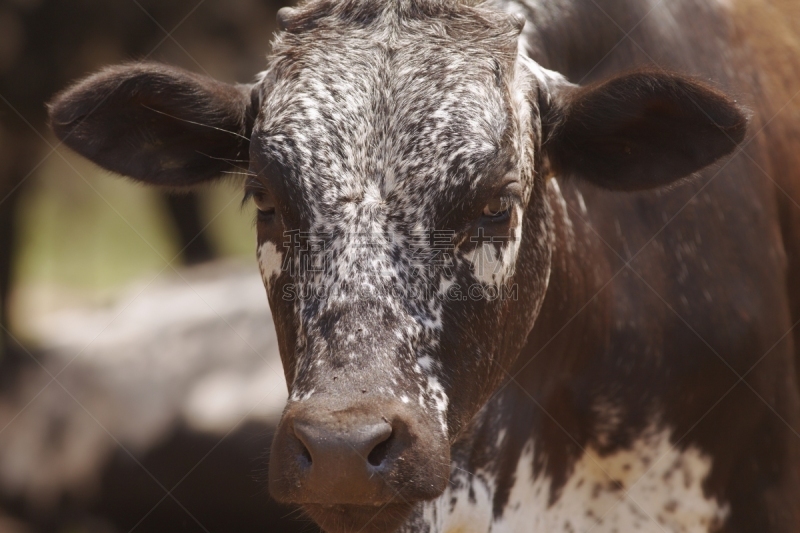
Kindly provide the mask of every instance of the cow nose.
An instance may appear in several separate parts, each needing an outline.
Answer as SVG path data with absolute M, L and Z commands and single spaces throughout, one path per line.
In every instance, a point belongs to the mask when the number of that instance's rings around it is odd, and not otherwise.
M 310 420 L 295 420 L 293 424 L 294 433 L 304 448 L 301 452 L 302 458 L 307 461 L 310 468 L 336 478 L 336 473 L 340 471 L 346 476 L 358 478 L 358 473 L 369 473 L 370 467 L 380 467 L 385 459 L 393 431 L 391 425 L 383 420 L 377 423 L 356 425 L 349 427 L 327 427 Z
M 437 431 L 437 427 L 401 403 L 377 398 L 360 398 L 352 403 L 336 398 L 316 398 L 288 405 L 274 438 L 270 460 L 269 475 L 270 491 L 277 500 L 287 503 L 334 505 L 379 505 L 395 501 L 416 501 L 437 496 L 445 487 L 448 474 L 449 447 L 446 437 Z
M 294 469 L 303 486 L 303 498 L 316 503 L 359 503 L 389 500 L 391 496 L 383 479 L 390 469 L 389 451 L 394 457 L 401 453 L 403 447 L 391 424 L 379 417 L 374 421 L 360 413 L 317 413 L 307 410 L 298 414 L 291 422 L 292 434 L 287 435 L 288 447 L 295 452 L 287 460 L 295 462 Z

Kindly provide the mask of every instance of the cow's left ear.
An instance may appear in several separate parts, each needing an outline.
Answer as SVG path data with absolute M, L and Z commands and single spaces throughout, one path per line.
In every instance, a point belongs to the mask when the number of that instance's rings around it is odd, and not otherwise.
M 744 139 L 748 119 L 734 101 L 716 89 L 682 76 L 659 72 L 635 72 L 616 77 L 596 85 L 581 87 L 551 79 L 540 100 L 543 134 L 543 150 L 547 157 L 552 171 L 557 175 L 573 175 L 613 190 L 641 190 L 665 185 L 699 170 L 732 151 Z
M 108 68 L 79 82 L 56 96 L 49 106 L 51 125 L 57 137 L 69 147 L 106 169 L 146 182 L 167 187 L 185 187 L 219 176 L 224 170 L 247 165 L 250 136 L 258 105 L 250 86 L 222 83 L 211 78 L 157 63 L 135 63 Z

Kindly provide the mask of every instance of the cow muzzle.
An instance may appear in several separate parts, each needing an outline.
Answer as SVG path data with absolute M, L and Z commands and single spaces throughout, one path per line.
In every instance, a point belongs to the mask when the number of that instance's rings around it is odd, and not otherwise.
M 357 531 L 369 522 L 370 526 L 364 530 L 389 531 L 395 529 L 385 520 L 390 514 L 393 522 L 399 517 L 407 516 L 415 502 L 432 499 L 440 495 L 446 487 L 449 476 L 449 441 L 436 422 L 401 402 L 374 396 L 362 396 L 350 401 L 338 395 L 318 395 L 308 400 L 295 402 L 287 407 L 273 442 L 269 470 L 269 491 L 278 501 L 303 505 L 312 517 L 324 527 L 329 516 L 331 523 L 345 524 Z

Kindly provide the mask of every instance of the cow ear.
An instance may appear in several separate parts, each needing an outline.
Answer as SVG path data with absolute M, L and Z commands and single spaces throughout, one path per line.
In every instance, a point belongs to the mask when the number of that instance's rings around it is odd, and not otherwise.
M 666 185 L 699 170 L 732 151 L 744 138 L 747 127 L 747 118 L 734 102 L 721 92 L 688 78 L 661 72 L 633 72 L 596 85 L 580 87 L 565 82 L 559 83 L 551 78 L 545 98 L 539 97 L 542 114 L 543 147 L 552 171 L 558 175 L 573 175 L 612 190 L 642 190 Z
M 79 82 L 56 96 L 49 105 L 50 123 L 57 137 L 72 149 L 106 169 L 149 183 L 170 187 L 183 187 L 216 177 L 224 170 L 232 168 L 232 159 L 240 166 L 248 158 L 250 134 L 257 110 L 250 86 L 227 84 L 180 69 L 152 63 L 136 63 L 108 68 Z

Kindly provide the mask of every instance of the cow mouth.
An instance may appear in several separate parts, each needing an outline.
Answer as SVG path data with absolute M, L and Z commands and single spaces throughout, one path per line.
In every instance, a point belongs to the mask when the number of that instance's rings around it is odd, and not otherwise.
M 412 504 L 404 503 L 388 503 L 376 505 L 333 505 L 307 504 L 303 505 L 304 511 L 327 533 L 394 533 L 406 520 L 412 511 Z

